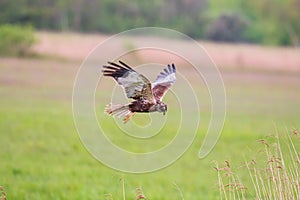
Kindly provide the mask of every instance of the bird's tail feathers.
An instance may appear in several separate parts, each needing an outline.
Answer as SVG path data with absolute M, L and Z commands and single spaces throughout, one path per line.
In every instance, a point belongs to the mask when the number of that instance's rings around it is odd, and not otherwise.
M 122 117 L 124 117 L 124 123 L 128 122 L 130 119 L 135 113 L 130 111 L 129 106 L 129 104 L 122 105 L 118 104 L 114 105 L 110 103 L 111 104 L 106 105 L 105 111 L 104 112 L 109 115 L 115 116 L 119 118 Z

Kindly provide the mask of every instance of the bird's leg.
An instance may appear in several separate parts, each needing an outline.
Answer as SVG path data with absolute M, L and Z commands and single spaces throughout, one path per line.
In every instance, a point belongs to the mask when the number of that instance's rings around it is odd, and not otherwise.
M 135 112 L 130 112 L 129 114 L 125 116 L 124 121 L 124 123 L 126 123 L 130 120 L 133 115 L 134 117 Z

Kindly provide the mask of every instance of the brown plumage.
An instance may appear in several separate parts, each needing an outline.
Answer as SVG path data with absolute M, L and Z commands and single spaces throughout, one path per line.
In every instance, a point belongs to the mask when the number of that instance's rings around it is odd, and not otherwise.
M 167 105 L 162 102 L 163 97 L 167 91 L 176 80 L 176 69 L 174 64 L 168 66 L 164 71 L 159 74 L 157 78 L 152 84 L 146 77 L 132 69 L 130 66 L 121 61 L 118 62 L 120 63 L 108 62 L 109 65 L 103 66 L 103 76 L 109 76 L 115 79 L 117 83 L 123 87 L 125 91 L 127 98 L 131 98 L 136 100 L 126 105 L 114 105 L 110 104 L 106 106 L 105 112 L 110 115 L 114 115 L 119 117 L 124 116 L 124 123 L 128 122 L 133 115 L 137 112 L 162 112 L 164 115 L 167 110 Z

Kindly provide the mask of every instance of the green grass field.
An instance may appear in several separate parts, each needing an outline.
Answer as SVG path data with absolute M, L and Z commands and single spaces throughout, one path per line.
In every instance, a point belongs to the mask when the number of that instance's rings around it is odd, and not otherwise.
M 72 114 L 72 87 L 80 62 L 64 60 L 29 58 L 24 59 L 8 58 L 0 58 L 0 130 L 1 134 L 0 143 L 0 184 L 5 190 L 8 199 L 108 199 L 108 193 L 115 199 L 123 199 L 122 180 L 125 184 L 126 199 L 135 199 L 136 193 L 136 188 L 141 187 L 147 199 L 182 199 L 179 187 L 185 199 L 219 199 L 218 179 L 212 161 L 216 160 L 221 163 L 226 160 L 238 168 L 243 164 L 245 158 L 250 160 L 255 157 L 259 146 L 256 141 L 268 135 L 277 133 L 284 134 L 293 129 L 299 129 L 300 100 L 300 75 L 288 73 L 275 73 L 255 71 L 223 70 L 222 74 L 225 84 L 227 95 L 227 116 L 223 132 L 217 144 L 211 153 L 203 160 L 198 159 L 198 152 L 204 137 L 209 117 L 209 109 L 203 109 L 201 125 L 196 138 L 191 147 L 181 158 L 172 165 L 157 172 L 137 175 L 123 173 L 115 171 L 105 166 L 93 158 L 83 146 L 76 131 Z M 111 119 L 105 118 L 105 128 L 115 130 L 115 125 Z M 128 146 L 128 141 L 118 138 L 112 134 L 112 140 L 121 145 Z M 240 170 L 241 176 L 246 185 L 250 182 L 245 171 Z M 254 191 L 249 187 L 245 194 L 249 197 L 253 197 Z M 161 141 L 170 139 L 172 135 L 161 135 Z M 166 127 L 165 132 L 172 132 L 172 127 Z M 104 111 L 99 109 L 99 116 Z M 167 96 L 167 102 L 172 100 Z M 145 140 L 142 146 L 147 145 Z

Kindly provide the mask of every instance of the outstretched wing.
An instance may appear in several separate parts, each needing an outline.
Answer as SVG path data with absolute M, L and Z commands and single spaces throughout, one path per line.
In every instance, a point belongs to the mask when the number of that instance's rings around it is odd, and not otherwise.
M 161 101 L 163 97 L 167 91 L 176 80 L 176 69 L 174 64 L 170 65 L 168 65 L 168 68 L 166 68 L 158 75 L 156 79 L 152 84 L 152 91 L 156 101 Z
M 151 82 L 144 76 L 138 73 L 129 66 L 120 60 L 119 63 L 109 62 L 108 61 L 108 65 L 103 66 L 103 72 L 104 76 L 110 76 L 114 78 L 117 82 L 120 85 L 124 87 L 126 94 L 127 97 L 130 98 L 137 100 L 143 99 L 151 102 L 155 102 L 153 95 L 151 86 Z

